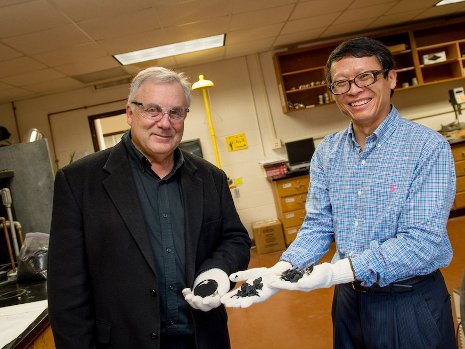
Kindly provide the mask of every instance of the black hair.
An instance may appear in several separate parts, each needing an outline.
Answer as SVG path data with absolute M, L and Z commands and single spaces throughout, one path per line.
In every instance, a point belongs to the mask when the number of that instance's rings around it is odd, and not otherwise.
M 381 65 L 382 69 L 387 71 L 383 74 L 385 79 L 389 71 L 395 69 L 395 62 L 392 54 L 386 46 L 379 41 L 368 37 L 360 37 L 345 41 L 336 47 L 330 54 L 326 63 L 326 67 L 325 72 L 328 85 L 332 84 L 331 73 L 331 68 L 332 64 L 346 57 L 353 57 L 358 58 L 375 56 Z

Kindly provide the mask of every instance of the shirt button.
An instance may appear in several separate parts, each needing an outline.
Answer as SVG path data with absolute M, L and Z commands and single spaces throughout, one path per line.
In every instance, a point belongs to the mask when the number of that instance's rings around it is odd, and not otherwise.
M 361 196 L 362 195 L 362 191 L 360 189 L 358 192 L 358 196 Z
M 172 249 L 171 248 L 167 248 L 166 251 L 167 253 L 171 253 L 172 251 Z
M 158 339 L 159 338 L 159 334 L 157 332 L 153 331 L 150 335 L 151 339 L 154 340 Z
M 355 220 L 354 225 L 356 228 L 358 225 L 358 220 Z
M 157 295 L 157 291 L 155 289 L 151 289 L 150 292 L 151 296 L 152 296 L 156 297 Z
M 167 213 L 163 213 L 163 218 L 167 218 L 168 216 L 168 214 Z
M 361 163 L 363 165 L 367 162 L 364 160 L 362 160 Z
M 169 289 L 173 291 L 177 288 L 172 284 L 170 286 L 169 284 Z
M 173 326 L 174 325 L 174 321 L 173 320 L 169 320 L 171 321 L 168 321 L 168 326 Z

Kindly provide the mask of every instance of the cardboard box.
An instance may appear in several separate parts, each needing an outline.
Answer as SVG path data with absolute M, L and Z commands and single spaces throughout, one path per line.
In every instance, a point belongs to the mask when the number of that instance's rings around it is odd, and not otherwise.
M 256 248 L 258 254 L 263 254 L 283 250 L 285 249 L 285 246 L 283 230 L 281 222 L 277 219 L 253 222 L 252 226 L 253 234 Z
M 447 60 L 445 51 L 441 51 L 439 52 L 423 55 L 423 64 L 427 65 L 428 64 L 432 64 L 445 61 Z

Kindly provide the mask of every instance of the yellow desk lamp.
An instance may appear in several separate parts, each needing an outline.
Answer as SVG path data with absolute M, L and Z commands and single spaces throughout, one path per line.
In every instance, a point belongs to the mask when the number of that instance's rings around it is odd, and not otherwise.
M 192 85 L 192 90 L 200 89 L 202 92 L 205 107 L 207 115 L 210 132 L 211 139 L 213 147 L 217 167 L 221 169 L 221 165 L 217 146 L 214 128 L 213 125 L 211 115 L 209 101 L 207 91 L 208 88 L 214 86 L 214 83 L 212 81 L 204 79 L 204 75 L 199 75 L 199 80 Z

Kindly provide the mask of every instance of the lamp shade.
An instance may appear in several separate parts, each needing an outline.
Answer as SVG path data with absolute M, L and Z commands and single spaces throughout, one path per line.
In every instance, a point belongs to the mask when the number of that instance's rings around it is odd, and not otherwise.
M 202 88 L 213 87 L 214 85 L 214 83 L 210 80 L 208 80 L 204 79 L 204 75 L 199 75 L 199 80 L 196 82 L 192 84 L 192 90 L 200 89 Z

